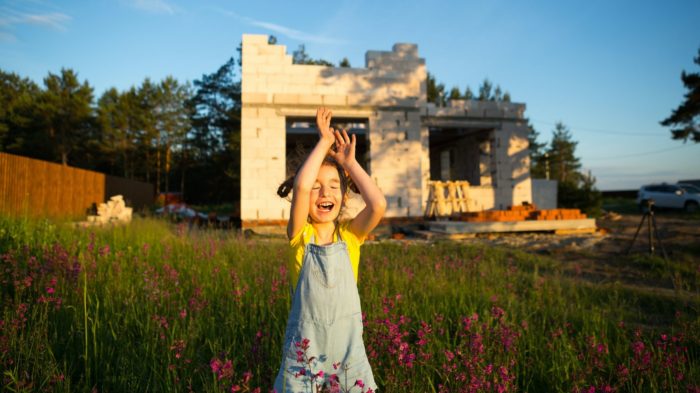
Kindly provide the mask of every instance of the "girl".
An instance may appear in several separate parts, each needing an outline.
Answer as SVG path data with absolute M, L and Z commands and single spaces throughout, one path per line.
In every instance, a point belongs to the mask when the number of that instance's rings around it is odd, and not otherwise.
M 287 233 L 292 251 L 290 271 L 291 285 L 295 288 L 284 340 L 282 363 L 274 385 L 276 393 L 316 392 L 319 387 L 325 386 L 367 392 L 377 389 L 362 340 L 363 328 L 357 282 L 360 245 L 382 217 L 386 208 L 386 201 L 382 193 L 355 159 L 356 137 L 350 138 L 345 130 L 341 132 L 330 127 L 332 112 L 325 108 L 318 108 L 316 120 L 320 139 L 297 173 L 280 186 L 278 194 L 284 198 L 293 189 Z M 340 223 L 338 218 L 347 196 L 348 182 L 346 172 L 361 194 L 366 206 L 353 220 Z

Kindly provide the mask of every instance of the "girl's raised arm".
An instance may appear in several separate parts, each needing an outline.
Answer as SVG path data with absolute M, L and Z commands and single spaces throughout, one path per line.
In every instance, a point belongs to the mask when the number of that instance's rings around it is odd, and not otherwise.
M 362 167 L 357 162 L 355 158 L 356 136 L 353 134 L 351 139 L 345 130 L 341 132 L 335 130 L 335 141 L 337 152 L 331 154 L 343 167 L 348 173 L 360 192 L 366 206 L 350 223 L 349 230 L 358 237 L 361 241 L 377 226 L 383 216 L 386 209 L 386 199 L 378 187 Z
M 316 120 L 320 138 L 316 145 L 303 164 L 296 176 L 294 181 L 290 215 L 287 230 L 287 235 L 290 240 L 305 226 L 309 212 L 310 194 L 313 186 L 318 176 L 319 170 L 326 155 L 332 146 L 335 140 L 334 134 L 330 127 L 332 113 L 329 109 L 323 108 L 318 108 L 317 113 Z

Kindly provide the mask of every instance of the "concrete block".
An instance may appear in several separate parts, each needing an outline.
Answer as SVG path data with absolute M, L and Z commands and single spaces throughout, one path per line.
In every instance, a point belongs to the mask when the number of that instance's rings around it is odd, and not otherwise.
M 265 46 L 260 46 L 257 48 L 260 55 L 270 57 L 283 57 L 286 53 L 286 46 L 280 45 L 267 45 Z
M 250 92 L 246 93 L 242 93 L 242 102 L 247 103 L 268 103 L 268 94 L 264 93 L 255 93 Z
M 299 94 L 278 93 L 273 95 L 273 103 L 278 104 L 299 104 Z
M 265 75 L 269 74 L 274 75 L 283 75 L 283 70 L 286 68 L 278 62 L 273 63 L 275 64 L 262 64 L 256 67 L 256 73 L 259 75 Z
M 347 103 L 347 96 L 343 95 L 340 95 L 330 94 L 328 95 L 322 95 L 322 104 L 326 106 L 345 106 Z
M 392 46 L 392 51 L 410 58 L 418 58 L 418 48 L 416 44 L 406 43 L 397 43 Z
M 243 34 L 242 39 L 242 45 L 244 48 L 248 45 L 260 45 L 267 46 L 268 44 L 269 36 L 267 35 L 245 34 Z
M 317 94 L 299 94 L 298 98 L 298 102 L 299 104 L 308 105 L 323 105 L 323 100 L 321 95 Z

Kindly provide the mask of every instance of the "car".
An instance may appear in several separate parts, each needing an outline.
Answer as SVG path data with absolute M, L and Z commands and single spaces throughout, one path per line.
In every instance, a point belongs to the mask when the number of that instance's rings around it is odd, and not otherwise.
M 686 191 L 690 193 L 696 194 L 700 194 L 700 187 L 696 186 L 696 185 L 684 183 L 677 183 L 677 185 L 684 189 Z
M 679 209 L 683 209 L 688 212 L 696 212 L 700 206 L 700 189 L 692 185 L 686 184 L 667 184 L 655 184 L 642 186 L 638 192 L 637 199 L 637 203 L 641 211 L 646 211 L 648 205 L 648 201 L 653 201 L 653 204 L 658 208 Z

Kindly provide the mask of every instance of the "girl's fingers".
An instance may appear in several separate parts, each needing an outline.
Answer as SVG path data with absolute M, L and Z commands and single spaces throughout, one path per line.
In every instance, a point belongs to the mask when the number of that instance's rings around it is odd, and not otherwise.
M 343 128 L 342 135 L 344 140 L 346 144 L 348 144 L 350 143 L 350 139 L 346 130 L 344 129 Z
M 351 145 L 354 147 L 356 144 L 356 135 L 354 134 L 352 134 L 351 139 Z
M 340 145 L 341 146 L 345 144 L 345 142 L 342 137 L 340 132 L 337 129 L 335 132 L 336 143 Z

